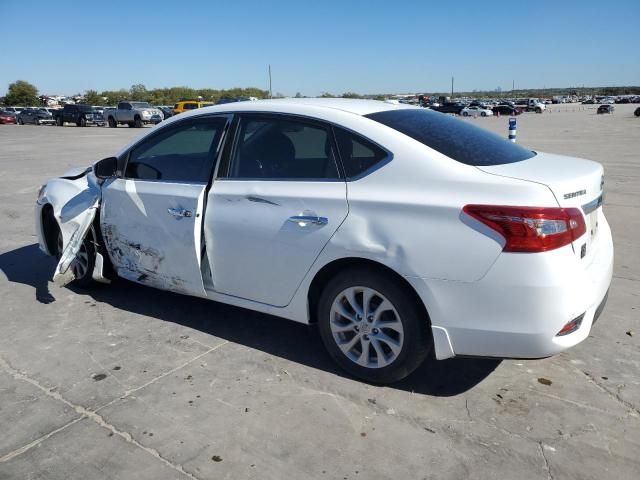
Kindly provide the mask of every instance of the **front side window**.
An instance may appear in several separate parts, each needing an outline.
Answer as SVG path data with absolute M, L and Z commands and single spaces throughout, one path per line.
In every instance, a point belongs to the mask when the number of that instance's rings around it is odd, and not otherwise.
M 227 119 L 222 117 L 195 120 L 181 123 L 177 126 L 162 131 L 137 145 L 131 150 L 125 173 L 126 178 L 146 180 L 158 180 L 191 183 L 207 183 L 215 160 L 217 150 Z
M 334 127 L 335 134 L 339 152 L 347 179 L 352 179 L 361 175 L 376 166 L 383 163 L 388 157 L 388 153 L 370 141 L 360 136 L 338 127 Z
M 240 122 L 237 141 L 232 158 L 229 177 L 240 179 L 293 179 L 306 180 L 315 179 L 319 180 L 339 178 L 328 129 L 316 124 L 283 118 L 245 117 Z

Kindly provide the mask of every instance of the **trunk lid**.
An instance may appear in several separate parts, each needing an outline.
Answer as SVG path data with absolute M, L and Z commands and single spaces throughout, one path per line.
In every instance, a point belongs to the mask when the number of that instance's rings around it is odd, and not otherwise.
M 529 181 L 545 185 L 551 190 L 560 206 L 579 208 L 584 214 L 586 226 L 586 233 L 573 246 L 577 256 L 589 262 L 597 248 L 597 243 L 599 219 L 602 214 L 603 190 L 604 183 L 603 168 L 600 164 L 592 161 L 560 155 L 538 152 L 536 156 L 526 160 L 508 164 L 476 167 L 487 173 Z

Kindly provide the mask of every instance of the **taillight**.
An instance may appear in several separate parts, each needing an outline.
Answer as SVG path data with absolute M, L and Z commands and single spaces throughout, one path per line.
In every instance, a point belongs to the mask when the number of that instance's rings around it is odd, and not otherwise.
M 581 237 L 587 231 L 583 216 L 580 210 L 576 208 L 530 207 L 499 206 L 489 205 L 466 205 L 462 210 L 467 214 L 503 236 L 506 242 L 502 251 L 509 252 L 525 252 L 529 253 L 553 250 L 569 244 Z

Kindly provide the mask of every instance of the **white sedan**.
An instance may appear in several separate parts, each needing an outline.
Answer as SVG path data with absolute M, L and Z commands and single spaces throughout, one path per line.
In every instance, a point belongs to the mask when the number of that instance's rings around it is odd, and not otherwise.
M 200 109 L 168 119 L 109 158 L 47 182 L 38 193 L 36 223 L 41 250 L 60 259 L 53 280 L 85 286 L 117 276 L 144 285 L 218 301 L 306 323 L 316 323 L 329 353 L 348 373 L 367 381 L 386 384 L 409 375 L 429 354 L 443 360 L 457 355 L 532 358 L 551 356 L 586 339 L 603 307 L 612 276 L 613 250 L 611 233 L 602 209 L 604 168 L 595 162 L 529 150 L 452 117 L 417 107 L 373 101 L 338 99 L 301 99 L 235 103 Z
M 493 111 L 491 109 L 480 106 L 469 106 L 461 109 L 461 115 L 466 116 L 480 116 L 484 117 L 493 115 Z

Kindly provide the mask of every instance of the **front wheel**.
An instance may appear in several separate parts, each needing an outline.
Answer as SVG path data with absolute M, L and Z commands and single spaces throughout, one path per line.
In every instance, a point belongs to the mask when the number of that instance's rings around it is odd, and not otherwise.
M 74 279 L 72 283 L 80 287 L 85 288 L 92 286 L 95 282 L 92 276 L 95 264 L 95 246 L 88 234 L 85 238 L 76 256 L 70 266 L 74 275 Z M 58 227 L 57 248 L 57 259 L 60 260 L 64 249 L 62 233 Z
M 18 118 L 17 123 L 20 125 L 24 125 L 24 123 L 22 119 Z
M 428 320 L 414 298 L 401 285 L 375 270 L 364 268 L 346 270 L 333 278 L 322 292 L 318 306 L 319 330 L 324 344 L 332 358 L 351 375 L 372 383 L 384 384 L 398 381 L 406 377 L 419 366 L 432 348 L 432 341 L 428 326 Z
M 57 126 L 62 127 L 63 125 L 63 121 L 61 117 L 57 117 L 56 120 L 56 124 Z
M 535 112 L 539 114 L 543 113 L 542 112 L 542 109 L 538 107 L 538 108 L 535 109 Z
M 487 115 L 487 113 L 485 112 L 481 112 L 481 116 L 484 117 L 488 116 Z
M 469 115 L 468 112 L 462 112 L 462 115 L 466 117 Z
M 141 118 L 138 116 L 136 116 L 134 122 L 135 129 L 136 128 L 142 128 L 143 124 Z
M 84 116 L 79 119 L 79 123 L 78 126 L 82 127 L 86 127 L 87 125 L 87 121 L 85 117 Z
M 111 128 L 115 128 L 118 126 L 113 118 L 114 117 L 109 117 L 108 120 L 108 126 Z

